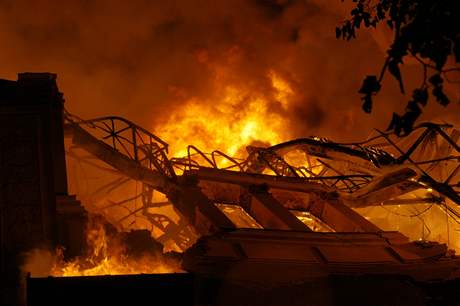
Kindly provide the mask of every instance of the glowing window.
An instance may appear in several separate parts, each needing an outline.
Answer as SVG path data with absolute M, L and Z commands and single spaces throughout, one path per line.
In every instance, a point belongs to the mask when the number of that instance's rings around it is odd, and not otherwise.
M 262 229 L 262 226 L 255 220 L 241 207 L 237 205 L 234 205 L 217 203 L 215 205 L 234 223 L 236 227 L 241 228 L 255 228 Z
M 334 230 L 322 221 L 313 215 L 305 211 L 291 210 L 289 211 L 293 214 L 313 231 L 318 232 L 334 232 Z

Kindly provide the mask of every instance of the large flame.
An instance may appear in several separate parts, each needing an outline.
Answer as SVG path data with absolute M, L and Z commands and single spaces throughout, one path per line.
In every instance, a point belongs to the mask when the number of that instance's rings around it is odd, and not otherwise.
M 28 253 L 26 257 L 26 261 L 22 268 L 23 272 L 30 272 L 32 276 L 82 276 L 144 274 L 182 272 L 179 261 L 174 258 L 167 257 L 160 252 L 143 252 L 140 254 L 128 254 L 126 246 L 117 235 L 108 235 L 103 224 L 99 221 L 92 220 L 88 223 L 87 236 L 88 253 L 84 256 L 68 261 L 64 260 L 63 249 L 59 248 L 53 252 L 46 250 L 40 250 L 36 249 Z
M 52 275 L 57 276 L 78 276 L 111 275 L 142 274 L 161 273 L 181 272 L 179 263 L 172 259 L 166 258 L 160 254 L 155 254 L 145 253 L 138 256 L 131 257 L 126 251 L 126 246 L 115 237 L 109 237 L 106 232 L 102 222 L 95 222 L 90 222 L 87 231 L 87 240 L 89 252 L 87 256 L 67 262 L 63 260 L 62 252 L 58 252 L 58 259 L 52 270 Z
M 255 92 L 241 84 L 233 84 L 217 85 L 219 94 L 211 99 L 205 99 L 191 98 L 183 103 L 183 107 L 174 113 L 166 123 L 155 128 L 156 133 L 170 144 L 172 156 L 178 157 L 187 156 L 187 145 L 192 144 L 204 152 L 210 152 L 214 150 L 220 150 L 231 156 L 240 157 L 245 154 L 245 146 L 255 143 L 267 145 L 272 145 L 288 139 L 292 136 L 288 128 L 288 119 L 281 113 L 289 108 L 290 99 L 294 93 L 288 82 L 272 71 L 266 75 L 271 84 L 270 93 Z M 273 110 L 270 105 L 276 105 L 280 111 Z

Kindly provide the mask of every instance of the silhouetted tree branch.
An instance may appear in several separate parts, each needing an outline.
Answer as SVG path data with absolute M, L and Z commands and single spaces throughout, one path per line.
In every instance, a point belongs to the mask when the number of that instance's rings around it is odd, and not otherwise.
M 405 57 L 412 57 L 419 62 L 423 69 L 423 78 L 420 86 L 412 90 L 412 98 L 408 103 L 403 115 L 394 114 L 387 130 L 392 130 L 399 136 L 407 135 L 412 131 L 414 123 L 422 113 L 422 108 L 426 106 L 430 95 L 442 106 L 447 106 L 451 101 L 444 91 L 443 82 L 460 83 L 449 78 L 448 73 L 455 72 L 460 72 L 460 10 L 456 8 L 459 0 L 351 0 L 356 3 L 350 13 L 351 17 L 336 28 L 336 37 L 348 40 L 356 37 L 356 32 L 363 24 L 365 28 L 374 27 L 383 22 L 394 32 L 393 41 L 387 52 L 387 56 L 379 76 L 370 75 L 365 78 L 359 92 L 362 96 L 363 110 L 367 113 L 372 112 L 373 98 L 381 90 L 383 78 L 387 71 L 397 80 L 401 93 L 405 92 L 403 77 L 400 68 Z M 454 67 L 445 68 L 449 57 L 453 57 L 455 61 Z

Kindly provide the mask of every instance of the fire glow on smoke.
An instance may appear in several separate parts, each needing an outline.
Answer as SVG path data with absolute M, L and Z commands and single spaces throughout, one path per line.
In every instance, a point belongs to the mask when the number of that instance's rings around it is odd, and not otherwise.
M 171 155 L 175 157 L 187 156 L 187 146 L 191 144 L 205 152 L 210 152 L 214 150 L 220 150 L 231 156 L 244 157 L 246 146 L 256 143 L 266 146 L 275 144 L 288 139 L 292 136 L 287 128 L 288 120 L 283 114 L 289 107 L 289 100 L 294 93 L 289 83 L 271 70 L 267 76 L 270 84 L 269 93 L 255 92 L 241 84 L 237 85 L 219 85 L 220 78 L 216 79 L 219 94 L 208 101 L 204 101 L 193 98 L 184 102 L 184 106 L 177 112 L 173 113 L 166 123 L 155 128 L 155 133 L 167 141 L 171 147 Z

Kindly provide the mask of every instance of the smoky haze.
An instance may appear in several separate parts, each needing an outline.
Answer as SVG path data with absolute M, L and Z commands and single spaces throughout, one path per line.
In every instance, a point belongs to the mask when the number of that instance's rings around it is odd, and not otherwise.
M 0 0 L 0 78 L 16 79 L 16 72 L 33 71 L 48 71 L 57 73 L 60 89 L 65 93 L 66 107 L 70 112 L 85 118 L 107 115 L 123 116 L 152 130 L 164 123 L 191 99 L 209 104 L 222 88 L 215 84 L 224 82 L 236 86 L 243 86 L 268 97 L 273 89 L 267 76 L 273 71 L 289 83 L 294 93 L 287 108 L 280 108 L 276 101 L 267 100 L 271 111 L 278 112 L 288 119 L 286 128 L 292 137 L 319 135 L 345 141 L 365 138 L 373 127 L 385 129 L 393 111 L 402 112 L 407 98 L 400 95 L 394 81 L 386 77 L 385 90 L 376 100 L 376 106 L 372 115 L 365 115 L 361 110 L 361 104 L 357 92 L 365 75 L 379 73 L 388 39 L 384 32 L 360 32 L 358 41 L 346 42 L 335 39 L 335 25 L 346 17 L 348 6 L 340 1 L 277 1 L 273 0 L 189 1 L 184 0 L 168 1 L 135 0 L 125 1 L 101 0 L 34 0 Z M 433 104 L 425 118 L 435 117 L 444 110 Z M 418 69 L 407 67 L 408 82 L 415 78 Z

